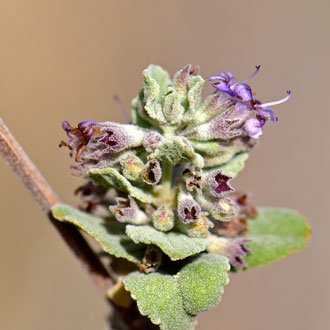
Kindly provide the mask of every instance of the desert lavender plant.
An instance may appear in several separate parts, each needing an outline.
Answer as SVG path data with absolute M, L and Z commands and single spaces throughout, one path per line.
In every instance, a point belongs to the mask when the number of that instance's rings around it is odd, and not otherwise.
M 67 146 L 77 162 L 73 167 L 75 173 L 88 181 L 76 191 L 83 199 L 79 210 L 59 203 L 51 209 L 56 220 L 72 223 L 94 238 L 111 257 L 110 271 L 117 282 L 108 292 L 108 296 L 116 305 L 128 308 L 136 303 L 139 311 L 162 329 L 175 330 L 193 329 L 196 315 L 213 307 L 220 301 L 225 285 L 229 283 L 228 273 L 270 263 L 305 247 L 309 234 L 309 227 L 305 219 L 296 212 L 285 209 L 263 208 L 257 209 L 248 202 L 245 194 L 234 191 L 231 181 L 242 169 L 252 147 L 256 145 L 266 121 L 277 121 L 276 115 L 269 107 L 286 101 L 290 95 L 278 102 L 262 103 L 256 99 L 247 83 L 258 71 L 259 67 L 245 82 L 237 83 L 232 73 L 226 72 L 207 78 L 216 90 L 202 102 L 201 94 L 205 81 L 199 74 L 198 68 L 193 69 L 188 65 L 174 75 L 173 81 L 160 66 L 151 65 L 143 72 L 144 86 L 132 103 L 133 124 L 122 124 L 111 122 L 83 121 L 75 128 L 64 120 L 63 127 L 69 139 L 60 143 Z

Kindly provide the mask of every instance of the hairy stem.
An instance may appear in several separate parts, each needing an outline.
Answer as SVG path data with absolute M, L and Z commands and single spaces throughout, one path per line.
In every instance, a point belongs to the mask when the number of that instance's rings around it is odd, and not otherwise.
M 9 165 L 20 179 L 45 214 L 50 220 L 69 247 L 78 258 L 102 292 L 106 293 L 113 284 L 111 277 L 97 256 L 77 229 L 72 225 L 56 221 L 52 216 L 50 211 L 52 206 L 58 203 L 58 197 L 26 154 L 20 145 L 11 133 L 0 117 L 0 152 Z

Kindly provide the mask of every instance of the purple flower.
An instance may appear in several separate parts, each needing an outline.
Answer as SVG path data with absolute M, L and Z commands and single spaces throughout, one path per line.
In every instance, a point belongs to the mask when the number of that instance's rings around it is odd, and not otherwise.
M 205 181 L 207 190 L 214 196 L 216 197 L 220 197 L 224 195 L 224 193 L 229 192 L 234 190 L 229 184 L 229 182 L 232 177 L 223 174 L 221 170 L 215 170 L 211 172 L 210 172 L 207 177 Z
M 236 97 L 245 102 L 253 102 L 254 99 L 252 93 L 251 89 L 246 83 L 254 77 L 258 72 L 261 66 L 256 66 L 256 71 L 243 82 L 241 83 L 235 83 L 235 77 L 231 72 L 227 71 L 223 72 L 219 75 L 215 75 L 208 78 L 209 81 L 213 81 L 212 86 L 218 90 L 226 93 L 234 97 Z
M 223 72 L 219 75 L 215 75 L 208 78 L 207 80 L 212 81 L 212 85 L 221 93 L 225 93 L 238 100 L 237 101 L 235 107 L 241 110 L 236 109 L 236 115 L 243 116 L 242 119 L 247 121 L 244 127 L 248 136 L 257 139 L 262 135 L 262 128 L 267 120 L 277 122 L 277 117 L 273 111 L 267 107 L 269 106 L 276 105 L 287 101 L 290 97 L 290 91 L 287 92 L 288 95 L 282 99 L 274 102 L 264 103 L 264 104 L 254 98 L 253 93 L 247 82 L 255 76 L 261 67 L 257 66 L 255 72 L 242 83 L 235 83 L 235 79 L 233 74 L 227 71 Z M 242 102 L 241 106 L 238 105 Z
M 114 215 L 117 220 L 121 222 L 129 223 L 137 225 L 145 224 L 149 222 L 149 218 L 147 216 L 138 206 L 135 200 L 130 196 L 127 197 L 129 198 L 116 197 L 115 200 L 116 200 L 116 204 L 109 207 L 110 210 Z
M 114 215 L 118 221 L 122 222 L 126 222 L 133 219 L 136 215 L 137 213 L 138 207 L 135 201 L 132 197 L 128 196 L 128 198 L 117 197 L 115 198 L 116 202 L 116 205 L 113 205 L 109 207 L 110 210 Z
M 196 221 L 200 218 L 201 212 L 201 208 L 199 204 L 191 197 L 185 198 L 181 198 L 179 197 L 178 205 L 178 209 L 177 207 L 179 217 L 182 222 L 187 223 Z
M 104 136 L 98 141 L 107 145 L 107 150 L 110 151 L 117 152 L 122 150 L 126 148 L 130 145 L 130 138 L 125 130 L 118 126 L 114 124 L 115 125 L 107 125 L 103 126 Z
M 252 242 L 249 239 L 242 237 L 231 239 L 232 238 L 219 237 L 214 235 L 210 235 L 209 240 L 210 242 L 207 248 L 208 252 L 220 254 L 226 256 L 229 260 L 231 265 L 238 268 L 243 268 L 246 266 L 242 258 L 248 254 L 253 252 L 245 245 L 249 242 Z
M 100 131 L 98 130 L 99 123 L 89 120 L 91 121 L 85 121 L 78 124 L 78 127 L 74 127 L 70 125 L 68 121 L 63 121 L 62 126 L 66 133 L 69 138 L 68 142 L 61 141 L 60 146 L 67 146 L 71 151 L 75 150 L 76 152 L 75 160 L 80 163 L 82 153 L 86 150 L 86 146 L 94 135 L 98 135 Z M 72 152 L 70 154 L 72 157 Z
M 252 118 L 248 120 L 247 120 L 244 127 L 249 137 L 257 139 L 262 135 L 262 127 L 264 126 L 265 122 L 265 120 L 260 120 L 256 118 Z
M 228 241 L 226 249 L 226 255 L 229 259 L 231 264 L 236 267 L 241 268 L 245 267 L 245 264 L 242 258 L 243 257 L 248 254 L 252 253 L 252 252 L 246 245 L 246 243 L 251 242 L 251 240 L 244 238 L 236 238 L 234 239 L 228 239 Z

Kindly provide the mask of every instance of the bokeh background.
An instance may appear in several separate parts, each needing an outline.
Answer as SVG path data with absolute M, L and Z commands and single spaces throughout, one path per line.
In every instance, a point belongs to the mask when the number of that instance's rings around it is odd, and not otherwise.
M 329 199 L 329 152 L 330 2 L 326 0 L 227 1 L 221 0 L 188 1 L 68 0 L 1 0 L 0 5 L 0 115 L 7 124 L 64 202 L 77 204 L 72 192 L 80 182 L 70 177 L 68 152 L 58 148 L 58 142 L 65 137 L 60 125 L 63 118 L 74 124 L 87 119 L 124 121 L 112 98 L 112 93 L 118 93 L 127 107 L 142 85 L 141 72 L 150 63 L 162 64 L 172 74 L 187 63 L 199 64 L 204 77 L 226 70 L 234 72 L 239 80 L 244 80 L 259 63 L 262 71 L 250 83 L 261 100 L 270 101 L 285 97 L 285 90 L 292 89 L 291 101 L 275 108 L 279 118 L 278 124 L 269 123 L 259 145 L 252 153 L 245 170 L 234 182 L 234 186 L 253 193 L 253 201 L 259 205 L 287 206 L 298 210 L 309 218 L 313 229 L 310 245 L 305 251 L 272 265 L 231 276 L 231 283 L 226 287 L 222 302 L 214 309 L 200 315 L 198 329 L 219 330 L 292 330 L 329 329 L 330 316 Z M 0 212 L 0 328 L 6 330 L 104 329 L 108 307 L 101 295 L 4 161 L 0 160 Z

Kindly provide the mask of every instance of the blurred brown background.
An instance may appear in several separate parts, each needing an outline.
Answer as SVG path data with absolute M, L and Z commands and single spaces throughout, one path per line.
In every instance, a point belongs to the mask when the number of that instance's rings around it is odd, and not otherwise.
M 292 330 L 329 329 L 330 316 L 329 203 L 329 62 L 330 2 L 326 0 L 229 1 L 219 0 L 190 1 L 66 0 L 1 0 L 0 5 L 0 114 L 64 202 L 76 204 L 72 192 L 79 182 L 68 175 L 70 160 L 66 150 L 57 149 L 58 142 L 65 137 L 60 125 L 63 118 L 74 124 L 87 119 L 124 121 L 112 100 L 112 93 L 118 93 L 127 107 L 142 85 L 141 72 L 150 62 L 160 64 L 173 73 L 187 63 L 200 64 L 203 77 L 226 70 L 232 70 L 239 80 L 244 80 L 259 63 L 262 71 L 250 83 L 262 101 L 270 101 L 284 97 L 287 89 L 293 90 L 291 101 L 275 108 L 279 118 L 278 125 L 268 124 L 259 146 L 254 150 L 245 170 L 234 183 L 234 187 L 253 192 L 253 201 L 260 205 L 280 205 L 295 208 L 310 219 L 313 229 L 312 239 L 307 250 L 272 265 L 233 276 L 218 307 L 199 316 L 199 329 L 218 330 Z M 1 221 L 0 242 L 0 328 L 6 330 L 103 329 L 108 306 L 93 284 L 14 175 L 1 159 L 0 164 L 1 187 L 0 192 Z

